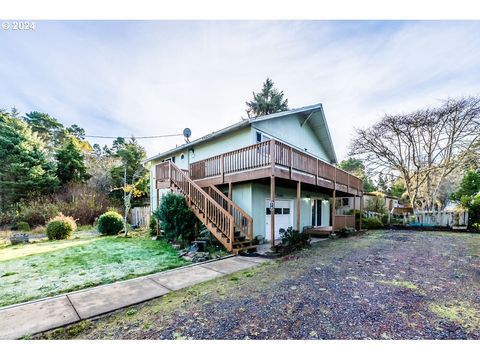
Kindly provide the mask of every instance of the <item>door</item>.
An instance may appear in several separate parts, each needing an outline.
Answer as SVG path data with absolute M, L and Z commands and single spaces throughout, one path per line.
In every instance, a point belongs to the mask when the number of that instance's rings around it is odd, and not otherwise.
M 325 227 L 330 225 L 330 204 L 328 200 L 320 199 L 312 199 L 312 226 Z
M 276 200 L 274 212 L 275 212 L 275 240 L 281 237 L 279 232 L 281 228 L 286 229 L 291 226 L 293 227 L 293 200 Z M 266 199 L 265 204 L 265 222 L 266 226 L 265 233 L 265 238 L 270 241 L 271 237 L 271 220 L 270 199 Z

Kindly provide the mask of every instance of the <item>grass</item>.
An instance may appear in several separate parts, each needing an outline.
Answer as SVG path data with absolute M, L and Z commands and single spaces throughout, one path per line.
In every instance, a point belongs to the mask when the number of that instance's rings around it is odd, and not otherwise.
M 132 238 L 125 238 L 113 236 L 81 235 L 78 239 L 59 241 L 45 241 L 31 244 L 11 246 L 0 248 L 0 306 L 4 306 L 59 294 L 71 291 L 131 278 L 174 268 L 187 264 L 167 242 L 161 240 L 157 241 L 152 240 L 145 234 L 132 233 Z

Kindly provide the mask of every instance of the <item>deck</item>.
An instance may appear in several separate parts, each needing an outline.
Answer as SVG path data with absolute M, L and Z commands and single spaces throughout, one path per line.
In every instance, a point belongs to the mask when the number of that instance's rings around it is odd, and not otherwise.
M 270 183 L 270 199 L 274 204 L 276 182 L 288 182 L 297 188 L 296 206 L 299 210 L 302 187 L 319 188 L 332 194 L 333 201 L 331 229 L 321 231 L 328 231 L 340 229 L 346 227 L 355 227 L 355 207 L 352 215 L 337 215 L 335 209 L 336 197 L 352 197 L 363 196 L 363 185 L 360 179 L 322 160 L 279 141 L 272 139 L 191 163 L 188 171 L 184 170 L 186 178 L 201 189 L 205 189 L 219 185 L 229 184 L 229 198 L 233 183 L 252 181 L 256 180 Z M 168 188 L 172 186 L 172 167 L 166 163 L 156 164 L 156 189 Z M 300 211 L 297 211 L 296 228 L 300 229 Z M 274 212 L 272 212 L 271 225 L 271 234 L 274 234 Z M 272 246 L 276 242 L 272 235 Z
M 280 178 L 296 181 L 337 191 L 347 196 L 362 196 L 362 180 L 318 158 L 276 140 L 270 140 L 259 143 L 201 160 L 190 164 L 189 173 L 190 178 L 201 187 L 248 181 L 274 176 Z M 165 168 L 158 165 L 156 179 L 166 179 L 165 174 L 161 173 Z

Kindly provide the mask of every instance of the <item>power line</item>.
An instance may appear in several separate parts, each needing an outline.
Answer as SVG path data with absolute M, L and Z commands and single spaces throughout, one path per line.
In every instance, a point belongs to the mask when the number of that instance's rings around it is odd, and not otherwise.
M 148 139 L 159 138 L 170 137 L 183 136 L 183 134 L 169 134 L 165 135 L 145 136 L 100 136 L 90 135 L 86 135 L 83 137 L 94 138 L 102 138 L 109 139 L 126 138 L 130 138 L 132 137 L 136 139 Z

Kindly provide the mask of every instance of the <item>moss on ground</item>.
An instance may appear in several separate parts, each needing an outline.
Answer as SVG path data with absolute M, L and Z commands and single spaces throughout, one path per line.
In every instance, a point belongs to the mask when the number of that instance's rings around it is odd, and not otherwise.
M 470 303 L 463 301 L 458 301 L 460 302 L 455 302 L 444 304 L 431 303 L 428 308 L 431 312 L 441 319 L 454 323 L 462 327 L 467 331 L 473 331 L 480 330 L 480 311 L 473 307 Z
M 390 285 L 410 290 L 420 295 L 424 295 L 427 293 L 422 289 L 420 288 L 415 284 L 411 282 L 404 280 L 379 280 L 381 281 L 377 281 L 381 284 Z

